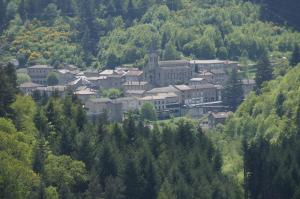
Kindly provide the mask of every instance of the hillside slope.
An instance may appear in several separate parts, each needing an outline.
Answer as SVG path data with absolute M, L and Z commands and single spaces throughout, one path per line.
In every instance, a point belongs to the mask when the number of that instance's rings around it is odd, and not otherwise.
M 180 0 L 157 1 L 151 0 L 129 0 L 125 1 L 105 0 L 88 0 L 84 4 L 76 0 L 63 0 L 59 1 L 51 0 L 17 0 L 11 1 L 1 0 L 0 4 L 4 4 L 0 24 L 2 31 L 0 54 L 2 60 L 9 60 L 16 57 L 19 61 L 22 68 L 35 64 L 50 64 L 58 67 L 67 63 L 84 67 L 88 66 L 113 68 L 122 64 L 132 64 L 143 67 L 147 59 L 148 52 L 151 47 L 157 49 L 162 59 L 179 59 L 183 58 L 206 59 L 215 59 L 213 58 L 239 60 L 241 56 L 256 61 L 264 48 L 268 49 L 274 57 L 289 57 L 294 45 L 300 41 L 300 34 L 285 27 L 281 27 L 260 20 L 260 6 L 252 3 L 239 0 L 200 0 L 196 1 Z
M 250 198 L 257 198 L 262 195 L 265 198 L 297 198 L 299 189 L 298 177 L 300 173 L 299 149 L 300 117 L 300 64 L 292 69 L 283 77 L 279 77 L 275 80 L 269 82 L 264 88 L 261 95 L 258 96 L 254 93 L 248 96 L 235 114 L 228 120 L 224 126 L 219 126 L 216 130 L 208 133 L 223 153 L 224 157 L 224 163 L 223 172 L 239 181 L 240 185 L 244 183 L 244 171 L 248 175 L 245 179 L 246 186 L 245 190 L 249 195 Z

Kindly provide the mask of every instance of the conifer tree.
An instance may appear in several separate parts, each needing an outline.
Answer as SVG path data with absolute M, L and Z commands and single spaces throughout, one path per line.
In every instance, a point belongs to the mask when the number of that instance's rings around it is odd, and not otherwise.
M 238 76 L 237 70 L 235 67 L 231 72 L 228 80 L 226 83 L 224 90 L 223 96 L 224 104 L 228 106 L 232 111 L 235 111 L 243 99 L 243 90 L 241 81 L 239 77 Z
M 276 105 L 275 103 L 276 107 L 276 112 L 279 117 L 282 117 L 284 113 L 284 109 L 283 104 L 285 100 L 285 96 L 281 93 L 279 93 L 276 99 Z
M 106 185 L 105 184 L 105 181 L 109 176 L 114 177 L 115 177 L 118 175 L 118 171 L 116 159 L 114 154 L 113 154 L 111 146 L 110 146 L 107 144 L 106 144 L 99 158 L 99 166 L 98 168 L 100 169 L 99 174 L 102 186 Z
M 261 89 L 264 82 L 269 81 L 273 78 L 272 69 L 271 64 L 269 60 L 267 51 L 265 49 L 259 59 L 257 66 L 257 70 L 255 78 L 257 90 L 258 91 Z
M 4 0 L 0 0 L 0 34 L 2 33 L 5 27 L 6 21 L 7 20 L 6 17 L 6 7 L 5 2 Z
M 41 174 L 43 173 L 44 169 L 44 162 L 46 158 L 45 144 L 45 140 L 42 138 L 37 144 L 36 148 L 34 152 L 33 166 L 33 170 L 38 173 Z
M 5 64 L 0 64 L 0 83 L 1 81 L 0 88 L 0 117 L 8 116 L 12 114 L 12 109 L 10 108 L 10 104 L 12 104 L 15 100 L 17 91 L 16 84 L 17 86 L 16 79 L 15 69 L 12 64 L 4 65 Z
M 299 46 L 297 43 L 294 48 L 290 62 L 291 66 L 296 66 L 299 62 L 300 64 L 300 51 Z
M 134 199 L 138 199 L 142 197 L 141 192 L 141 185 L 140 187 L 141 181 L 141 177 L 139 174 L 138 168 L 137 164 L 135 160 L 129 160 L 126 165 L 124 176 L 124 184 L 126 188 L 125 189 L 124 194 L 126 198 Z

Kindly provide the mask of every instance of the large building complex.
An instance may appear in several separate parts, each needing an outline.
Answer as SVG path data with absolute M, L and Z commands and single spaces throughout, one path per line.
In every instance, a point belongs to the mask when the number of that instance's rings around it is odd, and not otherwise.
M 200 117 L 210 112 L 218 112 L 226 111 L 226 107 L 222 104 L 222 94 L 223 88 L 228 78 L 228 72 L 234 67 L 238 66 L 237 62 L 217 60 L 174 60 L 160 61 L 158 56 L 153 50 L 149 55 L 149 60 L 142 70 L 132 67 L 118 67 L 114 69 L 100 71 L 94 70 L 79 71 L 75 66 L 68 66 L 56 70 L 52 66 L 38 65 L 28 68 L 28 73 L 32 79 L 32 83 L 27 83 L 20 85 L 20 89 L 26 93 L 31 94 L 35 91 L 49 95 L 55 94 L 64 97 L 64 92 L 71 91 L 83 102 L 89 116 L 93 117 L 97 117 L 102 114 L 107 113 L 109 120 L 121 121 L 124 115 L 129 111 L 139 110 L 146 103 L 151 103 L 157 112 L 159 117 L 164 118 L 172 116 L 178 116 L 189 115 L 193 117 Z M 123 97 L 115 99 L 104 98 L 99 91 L 112 88 L 116 88 L 123 92 Z M 53 72 L 57 74 L 60 85 L 52 86 L 47 86 L 47 76 Z M 243 80 L 244 95 L 249 93 L 255 85 L 254 80 Z

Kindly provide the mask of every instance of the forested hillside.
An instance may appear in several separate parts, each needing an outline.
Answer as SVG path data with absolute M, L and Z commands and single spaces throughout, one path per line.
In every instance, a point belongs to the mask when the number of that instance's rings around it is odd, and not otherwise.
M 239 0 L 199 0 L 195 1 L 185 0 L 127 0 L 123 1 L 109 0 L 89 0 L 85 1 L 73 0 L 1 0 L 1 18 L 0 23 L 1 31 L 1 59 L 8 60 L 16 58 L 20 63 L 21 67 L 45 63 L 58 67 L 64 64 L 74 64 L 80 67 L 91 67 L 112 68 L 121 64 L 132 64 L 142 67 L 147 59 L 147 54 L 150 48 L 157 49 L 162 59 L 178 59 L 182 58 L 211 59 L 215 58 L 239 60 L 241 56 L 256 61 L 264 48 L 270 51 L 274 57 L 289 57 L 294 45 L 299 42 L 299 34 L 286 28 L 277 26 L 270 23 L 260 21 L 262 13 L 259 5 Z
M 26 198 L 67 199 L 71 198 L 104 199 L 184 199 L 188 198 L 223 199 L 300 198 L 300 64 L 300 33 L 294 29 L 299 29 L 299 3 L 291 0 L 283 5 L 283 1 L 255 0 L 251 1 L 235 0 L 48 0 L 0 0 L 0 198 Z M 21 69 L 37 64 L 48 64 L 58 68 L 66 64 L 73 64 L 81 68 L 113 68 L 123 64 L 144 67 L 150 49 L 156 49 L 161 60 L 186 59 L 227 59 L 240 61 L 241 71 L 233 70 L 232 74 L 248 71 L 248 66 L 257 66 L 251 72 L 257 83 L 255 90 L 237 107 L 242 100 L 235 102 L 237 110 L 225 123 L 212 130 L 203 130 L 190 119 L 173 119 L 162 122 L 148 122 L 130 113 L 122 123 L 110 123 L 105 114 L 98 120 L 89 120 L 82 103 L 71 91 L 62 99 L 55 94 L 50 97 L 36 93 L 32 96 L 22 95 L 17 88 L 16 68 L 9 61 L 16 59 Z
M 263 6 L 262 7 L 261 11 L 262 17 L 263 19 L 273 21 L 277 23 L 283 24 L 287 24 L 290 26 L 296 28 L 294 29 L 300 30 L 300 25 L 299 21 L 300 15 L 299 10 L 300 6 L 300 2 L 297 0 L 287 0 L 283 1 L 279 0 L 249 0 L 252 2 L 258 3 Z
M 81 103 L 76 97 L 70 94 L 64 99 L 54 96 L 49 98 L 45 96 L 34 95 L 34 100 L 29 96 L 23 96 L 17 93 L 14 66 L 10 64 L 6 66 L 1 65 L 0 72 L 0 81 L 5 83 L 0 86 L 0 172 L 0 198 L 11 199 L 25 198 L 68 199 L 78 198 L 133 199 L 147 198 L 151 199 L 182 198 L 241 198 L 241 192 L 235 183 L 221 173 L 222 159 L 220 152 L 216 150 L 205 134 L 190 121 L 186 119 L 151 126 L 146 122 L 131 115 L 120 124 L 108 122 L 105 115 L 96 121 L 88 120 Z
M 244 178 L 246 198 L 299 198 L 299 193 L 300 189 L 299 185 L 300 167 L 299 154 L 300 112 L 300 64 L 285 76 L 269 82 L 262 90 L 262 94 L 258 95 L 252 93 L 239 108 L 237 112 L 230 118 L 224 126 L 219 126 L 214 132 L 210 132 L 210 136 L 223 152 L 224 158 L 224 164 L 223 171 L 229 175 L 235 178 L 242 183 Z

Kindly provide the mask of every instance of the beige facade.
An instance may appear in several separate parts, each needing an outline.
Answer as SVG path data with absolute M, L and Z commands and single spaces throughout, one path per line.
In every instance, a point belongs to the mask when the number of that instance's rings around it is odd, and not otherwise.
M 144 79 L 144 75 L 143 71 L 136 69 L 132 70 L 130 70 L 126 73 L 125 77 L 126 75 L 126 80 L 127 82 L 134 81 L 143 81 Z
M 75 80 L 76 78 L 77 73 L 76 71 L 72 71 L 65 69 L 60 69 L 56 71 L 56 73 L 58 77 L 59 83 L 60 85 L 64 85 L 70 82 Z
M 149 95 L 145 97 L 139 99 L 139 105 L 141 106 L 146 103 L 149 103 L 153 105 L 157 111 L 164 111 L 168 110 L 169 111 L 178 110 L 180 106 L 180 100 L 179 96 L 175 93 L 161 93 L 157 94 Z
M 123 87 L 125 91 L 132 90 L 147 90 L 151 87 L 150 86 L 148 82 L 141 81 L 143 82 L 137 81 L 127 81 L 129 82 L 125 82 L 123 85 Z
M 29 94 L 33 94 L 31 93 L 39 87 L 42 87 L 42 85 L 33 83 L 31 82 L 26 82 L 28 83 L 24 83 L 19 86 L 19 89 L 24 93 Z
M 33 83 L 45 85 L 47 84 L 47 78 L 50 73 L 54 71 L 53 67 L 46 65 L 34 65 L 36 66 L 28 67 L 27 70 L 29 76 L 30 76 Z
M 173 85 L 180 83 L 187 83 L 192 77 L 193 73 L 188 61 L 184 60 L 162 61 L 158 61 L 158 57 L 155 53 L 151 53 L 149 58 L 149 62 L 145 68 L 144 72 L 146 81 L 147 81 L 152 85 L 158 87 L 164 86 Z
M 124 98 L 113 99 L 105 98 L 93 98 L 86 101 L 85 107 L 88 111 L 88 115 L 93 116 L 98 116 L 102 114 L 106 113 L 109 119 L 113 121 L 122 121 L 123 117 L 126 112 L 135 110 L 139 108 L 138 100 L 136 98 L 126 97 Z
M 73 93 L 84 103 L 90 99 L 91 98 L 96 98 L 97 94 L 95 90 L 85 87 L 81 88 L 80 88 Z
M 201 71 L 217 69 L 221 69 L 225 70 L 228 68 L 232 67 L 236 67 L 238 66 L 238 62 L 231 61 L 225 60 L 191 60 L 190 63 L 190 65 L 195 73 L 197 73 Z

